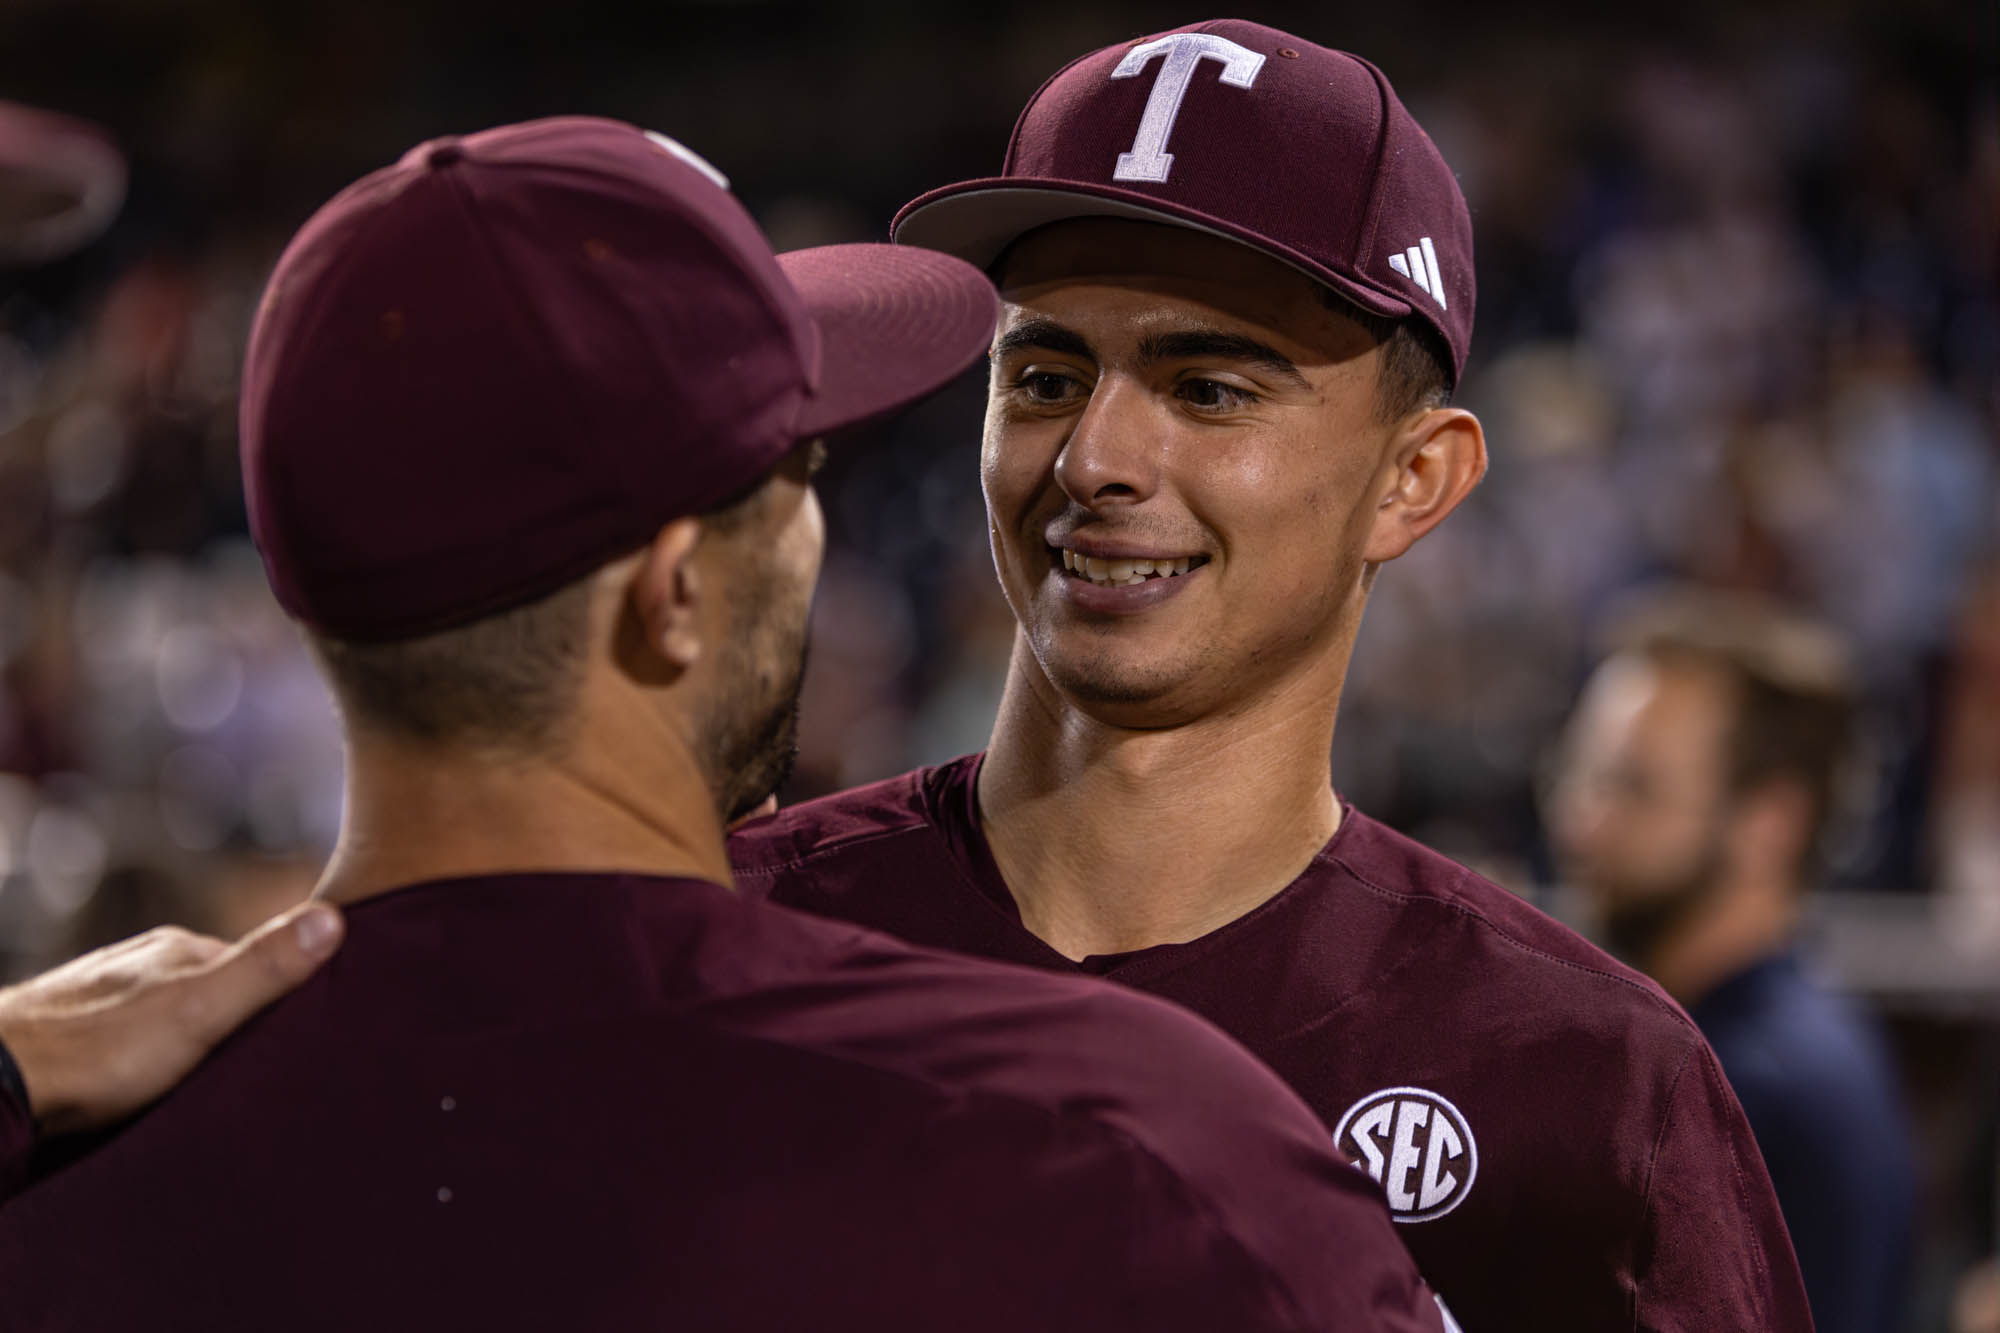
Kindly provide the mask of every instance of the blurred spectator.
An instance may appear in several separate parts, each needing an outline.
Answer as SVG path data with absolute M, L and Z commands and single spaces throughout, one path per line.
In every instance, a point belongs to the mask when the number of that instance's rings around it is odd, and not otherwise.
M 1850 709 L 1849 675 L 1839 643 L 1826 631 L 1761 601 L 1679 589 L 1658 595 L 1627 615 L 1573 717 L 1551 807 L 1558 847 L 1576 882 L 1594 899 L 1608 944 L 1680 999 L 1709 1039 L 1750 1119 L 1784 1209 L 1821 1333 L 1895 1333 L 1906 1300 L 1914 1182 L 1909 1135 L 1895 1079 L 1876 1031 L 1809 977 L 1795 946 L 1801 896 L 1817 875 L 1819 835 L 1837 798 Z

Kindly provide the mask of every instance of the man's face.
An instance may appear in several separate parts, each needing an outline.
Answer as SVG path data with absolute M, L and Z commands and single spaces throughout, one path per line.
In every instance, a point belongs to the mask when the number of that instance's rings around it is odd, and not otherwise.
M 1629 956 L 1643 957 L 1650 945 L 1713 889 L 1723 868 L 1723 834 L 1727 811 L 1726 757 L 1731 704 L 1726 679 L 1713 671 L 1624 654 L 1610 659 L 1594 674 L 1572 719 L 1550 809 L 1551 830 L 1567 876 L 1589 893 L 1599 909 L 1613 946 Z
M 1239 244 L 1183 229 L 1128 221 L 1084 220 L 1041 228 L 1014 247 L 1000 275 L 1004 306 L 994 353 L 981 465 L 995 559 L 1003 588 L 1043 673 L 1063 694 L 1109 722 L 1167 726 L 1317 672 L 1336 685 L 1359 611 L 1372 518 L 1394 475 L 1385 464 L 1394 427 L 1375 419 L 1379 354 L 1366 330 L 1329 307 L 1311 280 Z
M 704 543 L 714 543 L 715 565 L 726 565 L 725 601 L 720 609 L 724 625 L 715 667 L 718 702 L 705 721 L 704 756 L 713 777 L 718 808 L 726 822 L 750 812 L 784 783 L 795 761 L 799 697 L 806 655 L 808 618 L 824 546 L 824 519 L 810 481 L 821 451 L 816 443 L 796 451 L 764 485 L 705 533 Z

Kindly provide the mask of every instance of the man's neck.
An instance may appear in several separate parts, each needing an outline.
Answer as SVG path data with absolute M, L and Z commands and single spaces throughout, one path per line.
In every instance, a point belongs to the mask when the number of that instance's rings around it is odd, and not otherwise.
M 1067 701 L 1017 655 L 978 784 L 979 810 L 997 864 L 1029 930 L 1072 960 L 1195 939 L 1262 905 L 1297 877 L 1330 838 L 1342 818 L 1328 772 L 1338 684 L 1276 693 L 1245 711 L 1162 730 L 1134 730 L 1103 725 Z
M 708 789 L 675 737 L 661 736 L 628 714 L 608 735 L 586 715 L 577 736 L 561 753 L 537 758 L 407 743 L 361 732 L 349 735 L 347 801 L 340 838 L 315 894 L 339 902 L 357 901 L 401 886 L 431 880 L 535 871 L 629 873 L 699 878 L 726 885 L 731 883 L 720 820 Z

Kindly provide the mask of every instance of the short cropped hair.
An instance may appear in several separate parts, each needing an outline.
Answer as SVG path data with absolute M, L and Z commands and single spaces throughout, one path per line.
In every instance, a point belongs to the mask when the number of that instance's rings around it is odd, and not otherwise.
M 583 674 L 591 578 L 585 577 L 533 601 L 460 625 L 404 640 L 359 643 L 308 631 L 308 638 L 350 723 L 422 744 L 528 754 L 545 753 L 558 744 Z
M 1450 359 L 1435 331 L 1417 319 L 1381 316 L 1360 309 L 1323 286 L 1318 290 L 1323 304 L 1362 326 L 1382 349 L 1377 388 L 1377 420 L 1391 424 L 1414 412 L 1450 405 L 1452 380 L 1446 369 Z
M 572 715 L 587 656 L 591 575 L 542 597 L 468 623 L 402 641 L 354 642 L 307 631 L 349 721 L 412 742 L 534 756 L 559 748 Z M 708 530 L 726 534 L 742 528 L 765 489 L 764 477 L 701 517 Z
M 1606 637 L 1610 651 L 1636 654 L 1666 666 L 1686 665 L 1718 671 L 1730 683 L 1735 702 L 1727 733 L 1726 776 L 1731 794 L 1745 794 L 1777 779 L 1794 781 L 1809 795 L 1811 806 L 1808 845 L 1816 844 L 1835 805 L 1845 767 L 1854 723 L 1855 693 L 1846 646 L 1832 630 L 1810 618 L 1759 597 L 1710 589 L 1673 588 L 1654 592 L 1613 620 Z

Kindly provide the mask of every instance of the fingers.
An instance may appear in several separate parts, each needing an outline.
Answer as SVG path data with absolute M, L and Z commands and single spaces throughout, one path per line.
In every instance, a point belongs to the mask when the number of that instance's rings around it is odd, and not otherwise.
M 277 916 L 218 954 L 177 983 L 175 1001 L 186 1036 L 200 1045 L 204 1052 L 255 1013 L 302 982 L 335 951 L 344 935 L 344 923 L 337 909 L 322 902 L 309 902 Z
M 198 969 L 213 962 L 231 947 L 226 941 L 198 934 L 177 926 L 162 926 L 87 954 L 46 975 L 44 981 L 66 978 L 70 982 L 63 990 L 51 992 L 52 998 L 78 1004 L 126 994 L 136 987 Z
M 47 1134 L 109 1124 L 141 1108 L 186 1076 L 211 1048 L 253 1014 L 304 980 L 338 948 L 344 929 L 339 911 L 324 903 L 308 903 L 287 911 L 232 945 L 170 926 L 82 956 L 63 967 L 0 992 L 0 1036 L 18 1064 L 32 1112 Z

